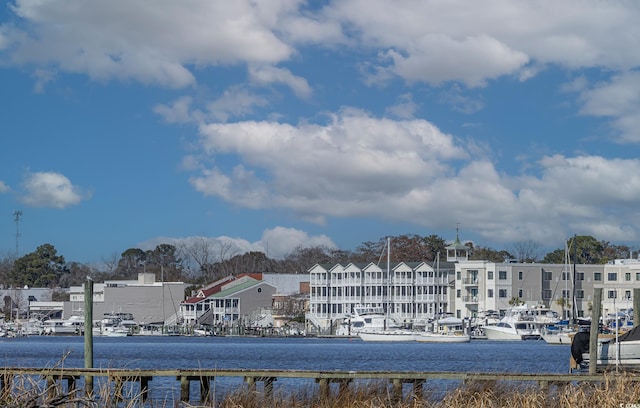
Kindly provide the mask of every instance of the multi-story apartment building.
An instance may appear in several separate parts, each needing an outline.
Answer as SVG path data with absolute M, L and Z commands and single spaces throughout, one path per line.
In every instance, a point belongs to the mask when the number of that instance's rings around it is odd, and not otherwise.
M 316 265 L 310 269 L 310 295 L 308 319 L 316 326 L 326 331 L 351 313 L 356 305 L 381 307 L 393 320 L 410 322 L 433 318 L 443 313 L 451 313 L 460 318 L 473 318 L 486 311 L 505 312 L 514 302 L 541 303 L 555 311 L 565 319 L 591 317 L 594 288 L 603 288 L 602 312 L 604 316 L 610 313 L 631 308 L 633 289 L 640 287 L 640 259 L 615 260 L 605 265 L 520 263 L 507 261 L 499 263 L 482 260 L 468 260 L 470 249 L 457 240 L 447 248 L 447 261 L 440 264 L 419 263 L 415 264 L 400 262 L 385 268 L 375 264 L 361 265 Z
M 384 268 L 372 263 L 365 265 L 349 264 L 345 266 L 339 264 L 333 265 L 316 265 L 309 270 L 310 276 L 309 320 L 323 331 L 328 331 L 343 319 L 351 314 L 357 305 L 380 307 L 393 319 L 399 322 L 412 322 L 418 320 L 425 320 L 447 312 L 452 299 L 449 286 L 453 276 L 453 262 L 432 263 L 410 263 L 398 262 Z
M 556 311 L 565 318 L 590 316 L 593 289 L 604 273 L 605 265 L 573 265 L 505 262 L 499 263 L 480 261 L 461 261 L 456 264 L 455 297 L 455 305 L 453 309 L 457 317 L 475 317 L 483 312 L 490 311 L 504 312 L 516 301 L 533 304 L 542 303 Z

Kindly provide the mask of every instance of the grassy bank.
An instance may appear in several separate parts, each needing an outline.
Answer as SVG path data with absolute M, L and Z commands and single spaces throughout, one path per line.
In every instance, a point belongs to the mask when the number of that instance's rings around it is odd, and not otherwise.
M 142 401 L 141 395 L 124 395 L 122 400 L 117 399 L 112 387 L 104 386 L 97 389 L 94 396 L 85 396 L 82 390 L 68 392 L 53 388 L 29 377 L 15 377 L 10 393 L 6 391 L 0 396 L 0 407 L 104 407 L 108 406 L 131 407 L 187 407 L 210 406 L 225 408 L 261 408 L 265 407 L 296 408 L 308 407 L 319 408 L 416 408 L 440 408 L 451 407 L 477 408 L 510 407 L 535 408 L 617 407 L 640 407 L 640 384 L 629 380 L 630 374 L 605 376 L 604 381 L 597 383 L 582 382 L 565 385 L 551 384 L 547 389 L 534 385 L 517 384 L 491 381 L 480 381 L 465 384 L 445 391 L 425 385 L 422 398 L 416 398 L 405 391 L 405 397 L 399 401 L 395 400 L 390 386 L 385 382 L 373 382 L 354 384 L 342 392 L 335 391 L 326 396 L 320 396 L 315 388 L 286 395 L 276 392 L 273 398 L 268 399 L 260 392 L 250 392 L 245 388 L 221 397 L 205 405 L 178 404 L 174 401 Z

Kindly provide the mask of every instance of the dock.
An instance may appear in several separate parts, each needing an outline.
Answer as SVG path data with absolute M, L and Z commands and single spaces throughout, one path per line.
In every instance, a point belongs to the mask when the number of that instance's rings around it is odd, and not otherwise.
M 120 369 L 76 368 L 5 368 L 0 370 L 0 395 L 5 398 L 15 391 L 14 382 L 19 377 L 23 378 L 28 377 L 35 381 L 46 381 L 46 393 L 52 399 L 58 394 L 87 395 L 81 384 L 89 379 L 101 378 L 114 390 L 113 398 L 121 400 L 126 399 L 122 392 L 124 383 L 136 383 L 139 391 L 136 395 L 144 402 L 148 399 L 151 389 L 151 383 L 154 378 L 167 377 L 174 379 L 180 390 L 179 397 L 181 402 L 190 403 L 191 387 L 195 385 L 199 391 L 198 398 L 199 403 L 206 403 L 211 401 L 212 382 L 223 377 L 232 377 L 241 378 L 247 390 L 263 393 L 266 398 L 273 397 L 273 383 L 280 379 L 311 379 L 318 385 L 318 395 L 329 398 L 333 393 L 341 394 L 355 381 L 377 380 L 390 383 L 392 395 L 399 400 L 408 394 L 413 398 L 423 399 L 423 387 L 428 381 L 446 380 L 466 383 L 482 381 L 491 382 L 499 381 L 529 383 L 536 384 L 542 389 L 579 382 L 599 383 L 605 381 L 611 373 L 587 374 L 545 374 L 498 372 L 493 373 L 402 371 L 391 372 L 377 371 L 325 371 L 226 369 L 186 369 L 164 370 Z M 626 380 L 634 382 L 640 381 L 640 376 L 626 376 Z

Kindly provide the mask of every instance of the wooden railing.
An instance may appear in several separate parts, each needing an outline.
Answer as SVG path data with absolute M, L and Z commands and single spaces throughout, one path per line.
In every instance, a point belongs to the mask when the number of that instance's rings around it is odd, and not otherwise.
M 344 391 L 353 380 L 386 380 L 392 384 L 394 397 L 401 398 L 404 384 L 411 384 L 414 397 L 421 398 L 423 386 L 429 380 L 454 380 L 463 382 L 488 381 L 529 382 L 537 383 L 542 389 L 554 384 L 567 384 L 575 381 L 586 382 L 600 382 L 605 380 L 604 374 L 542 374 L 520 373 L 479 373 L 457 372 L 419 372 L 399 371 L 395 372 L 375 371 L 321 371 L 287 370 L 219 369 L 179 369 L 171 370 L 113 369 L 54 368 L 0 368 L 0 394 L 5 395 L 11 392 L 14 379 L 19 376 L 35 376 L 47 381 L 47 391 L 53 394 L 58 387 L 53 386 L 66 381 L 66 389 L 75 392 L 82 391 L 76 386 L 80 378 L 91 379 L 102 376 L 114 385 L 116 395 L 121 392 L 124 382 L 138 382 L 140 387 L 140 395 L 143 401 L 147 399 L 149 392 L 149 382 L 155 377 L 173 377 L 180 383 L 180 400 L 189 403 L 191 382 L 197 381 L 200 387 L 200 401 L 208 401 L 210 397 L 210 384 L 217 377 L 241 377 L 249 390 L 255 390 L 257 383 L 262 382 L 265 397 L 273 396 L 273 382 L 279 378 L 312 379 L 319 385 L 320 396 L 330 395 L 330 387 L 333 382 L 339 384 L 339 392 Z M 632 381 L 640 381 L 640 375 L 626 378 Z

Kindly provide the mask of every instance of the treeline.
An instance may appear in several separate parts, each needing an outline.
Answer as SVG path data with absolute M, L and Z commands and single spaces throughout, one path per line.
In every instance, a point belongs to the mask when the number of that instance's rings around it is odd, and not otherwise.
M 199 238 L 178 245 L 162 244 L 151 250 L 130 248 L 97 266 L 68 261 L 50 244 L 43 244 L 34 251 L 18 258 L 8 256 L 0 260 L 0 283 L 5 287 L 38 287 L 65 288 L 82 284 L 89 275 L 96 282 L 121 279 L 125 280 L 134 279 L 142 272 L 154 273 L 158 280 L 191 282 L 196 288 L 226 276 L 252 272 L 281 273 L 306 273 L 314 264 L 378 263 L 384 265 L 389 251 L 391 261 L 418 262 L 433 262 L 440 256 L 440 260 L 446 260 L 446 240 L 438 236 L 401 235 L 390 238 L 390 249 L 386 248 L 387 238 L 363 243 L 352 251 L 348 251 L 323 247 L 297 248 L 282 259 L 272 259 L 262 252 L 235 253 L 231 245 L 203 238 Z M 515 243 L 509 250 L 497 250 L 476 245 L 471 242 L 463 243 L 470 248 L 470 259 L 480 259 L 498 262 L 509 260 L 520 262 L 602 264 L 611 260 L 630 257 L 630 248 L 623 245 L 613 245 L 605 241 L 599 241 L 590 236 L 577 236 L 567 241 L 567 248 L 559 248 L 542 256 L 539 244 L 529 241 Z

